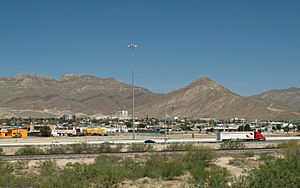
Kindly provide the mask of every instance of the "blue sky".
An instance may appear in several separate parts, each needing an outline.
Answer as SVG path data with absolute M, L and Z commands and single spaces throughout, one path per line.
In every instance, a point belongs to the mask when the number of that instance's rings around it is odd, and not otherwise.
M 3 77 L 26 73 L 31 73 L 58 78 L 64 74 L 91 74 L 101 77 L 114 77 L 119 80 L 131 83 L 131 55 L 127 45 L 132 40 L 140 46 L 134 53 L 136 80 L 136 84 L 156 92 L 168 92 L 183 87 L 200 76 L 206 76 L 220 83 L 233 91 L 245 96 L 276 88 L 300 87 L 300 1 L 294 0 L 227 0 L 187 0 L 106 0 L 64 0 L 0 0 L 0 76 Z

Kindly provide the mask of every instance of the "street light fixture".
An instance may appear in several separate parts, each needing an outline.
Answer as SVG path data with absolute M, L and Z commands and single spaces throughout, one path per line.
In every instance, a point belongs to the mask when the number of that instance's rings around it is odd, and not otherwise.
M 134 43 L 130 43 L 128 46 L 128 48 L 131 48 L 132 60 L 132 122 L 133 136 L 133 140 L 135 140 L 135 115 L 134 106 L 135 108 L 134 104 L 135 106 L 134 99 L 134 48 L 135 48 L 139 47 L 135 44 Z

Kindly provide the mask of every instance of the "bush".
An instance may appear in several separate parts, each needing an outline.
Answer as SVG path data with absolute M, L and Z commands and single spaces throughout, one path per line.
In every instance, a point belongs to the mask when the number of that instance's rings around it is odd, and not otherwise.
M 243 176 L 237 181 L 233 187 L 243 187 L 247 188 L 254 187 L 288 187 L 295 188 L 299 187 L 300 177 L 300 157 L 295 155 L 290 157 L 281 159 L 271 160 L 267 160 L 264 165 L 260 166 L 260 168 L 255 169 L 251 171 L 247 176 Z
M 162 178 L 167 179 L 173 179 L 175 177 L 183 175 L 185 171 L 185 169 L 182 163 L 179 163 L 175 161 L 170 161 L 162 163 L 161 168 L 162 174 Z
M 153 145 L 147 144 L 131 144 L 130 146 L 129 144 L 128 151 L 133 152 L 149 152 L 154 150 L 153 147 Z
M 39 167 L 39 171 L 41 176 L 48 177 L 53 176 L 58 173 L 59 169 L 55 161 L 51 161 L 50 160 L 42 162 L 41 163 Z
M 112 148 L 111 152 L 121 152 L 123 149 L 123 145 L 118 144 L 117 146 L 113 147 Z
M 96 153 L 106 153 L 115 152 L 119 149 L 117 148 L 113 148 L 111 145 L 107 144 L 102 144 L 100 145 L 99 145 L 95 147 Z
M 67 153 L 67 147 L 63 146 L 52 146 L 50 147 L 45 149 L 45 153 L 48 154 L 63 154 Z
M 117 187 L 117 185 L 127 177 L 127 172 L 132 170 L 123 168 L 121 158 L 116 157 L 102 156 L 101 156 L 96 159 L 96 163 L 92 165 L 89 165 L 91 172 L 92 175 L 98 175 L 93 178 L 92 179 L 93 183 L 92 187 L 96 186 L 97 187 Z
M 4 155 L 3 150 L 4 149 L 0 147 L 0 155 Z
M 168 144 L 166 148 L 165 147 L 165 151 L 184 151 L 191 150 L 193 149 L 193 145 L 189 144 L 181 144 L 175 143 L 177 144 Z
M 235 141 L 226 141 L 220 144 L 220 149 L 227 150 L 242 149 L 246 148 L 245 147 L 245 144 L 237 140 Z
M 182 159 L 184 164 L 185 164 L 187 169 L 190 170 L 194 165 L 198 165 L 199 164 L 204 166 L 208 166 L 211 165 L 212 160 L 215 159 L 216 155 L 216 154 L 212 149 L 205 147 L 199 147 L 198 150 L 192 151 L 190 151 L 184 155 L 183 155 Z
M 201 165 L 195 165 L 191 170 L 192 179 L 190 181 L 193 186 L 198 187 L 213 187 L 217 188 L 222 187 L 223 188 L 229 187 L 228 183 L 231 181 L 231 176 L 229 172 L 224 168 L 213 166 L 215 167 L 209 168 L 205 168 L 205 166 Z
M 17 150 L 15 154 L 16 155 L 41 155 L 45 154 L 45 151 L 43 149 L 36 147 L 30 146 L 26 146 L 24 147 L 23 147 Z
M 126 178 L 134 180 L 145 177 L 144 176 L 144 164 L 140 164 L 138 163 L 134 160 L 130 158 L 126 158 L 122 161 L 121 166 L 123 169 L 127 169 L 126 172 Z
M 244 155 L 247 157 L 254 157 L 255 155 L 253 151 L 247 151 L 249 152 L 245 152 Z
M 74 144 L 70 145 L 69 150 L 72 153 L 77 154 L 88 153 L 92 153 L 93 151 L 91 147 L 86 143 L 80 143 L 78 144 Z
M 279 148 L 283 148 L 283 154 L 286 156 L 300 155 L 300 145 L 298 141 L 291 141 L 287 142 L 281 143 L 277 145 Z
M 9 187 L 11 182 L 13 182 L 13 176 L 12 174 L 14 170 L 12 165 L 9 163 L 5 161 L 1 161 L 0 159 L 0 187 Z

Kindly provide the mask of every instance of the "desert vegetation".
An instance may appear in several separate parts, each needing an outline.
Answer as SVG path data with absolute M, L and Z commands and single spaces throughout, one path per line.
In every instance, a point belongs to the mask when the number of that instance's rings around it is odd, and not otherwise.
M 241 167 L 247 165 L 247 161 L 254 157 L 259 158 L 259 162 L 256 167 L 251 168 L 239 177 L 233 176 L 229 170 L 216 164 L 215 161 L 219 156 L 215 151 L 207 147 L 185 146 L 187 152 L 180 154 L 169 154 L 146 153 L 145 155 L 132 157 L 100 156 L 96 158 L 94 163 L 90 164 L 76 163 L 69 163 L 63 167 L 57 165 L 56 161 L 41 161 L 37 166 L 29 167 L 26 162 L 22 161 L 12 162 L 0 161 L 0 187 L 67 187 L 122 187 L 123 183 L 127 181 L 136 181 L 147 178 L 153 181 L 172 181 L 180 177 L 184 177 L 179 187 L 201 187 L 205 188 L 216 187 L 237 187 L 241 188 L 260 187 L 299 187 L 300 177 L 300 146 L 298 142 L 288 142 L 277 146 L 282 148 L 281 153 L 273 154 L 264 154 L 259 156 L 247 151 L 239 156 L 233 156 L 228 165 Z M 120 150 L 125 148 L 117 148 L 109 145 L 97 146 L 97 147 L 81 144 L 63 148 L 66 153 L 70 152 L 85 153 L 93 147 L 93 152 L 98 152 Z M 56 146 L 52 149 L 37 149 L 32 147 L 28 147 L 18 150 L 18 154 L 38 154 L 57 153 L 61 146 Z M 132 151 L 141 149 L 147 151 L 151 146 L 145 145 L 145 148 L 137 148 L 142 146 L 131 145 L 128 149 Z M 166 150 L 175 150 L 175 148 L 171 147 Z

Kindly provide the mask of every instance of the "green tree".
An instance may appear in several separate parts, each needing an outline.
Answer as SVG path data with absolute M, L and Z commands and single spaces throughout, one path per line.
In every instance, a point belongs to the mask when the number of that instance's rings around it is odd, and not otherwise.
M 44 126 L 40 128 L 40 130 L 41 136 L 46 137 L 50 137 L 51 135 L 51 130 L 49 126 Z
M 240 126 L 238 127 L 238 131 L 251 131 L 252 130 L 249 124 L 244 125 L 246 126 Z
M 282 128 L 282 126 L 280 125 L 276 125 L 276 129 L 279 130 L 283 129 Z

